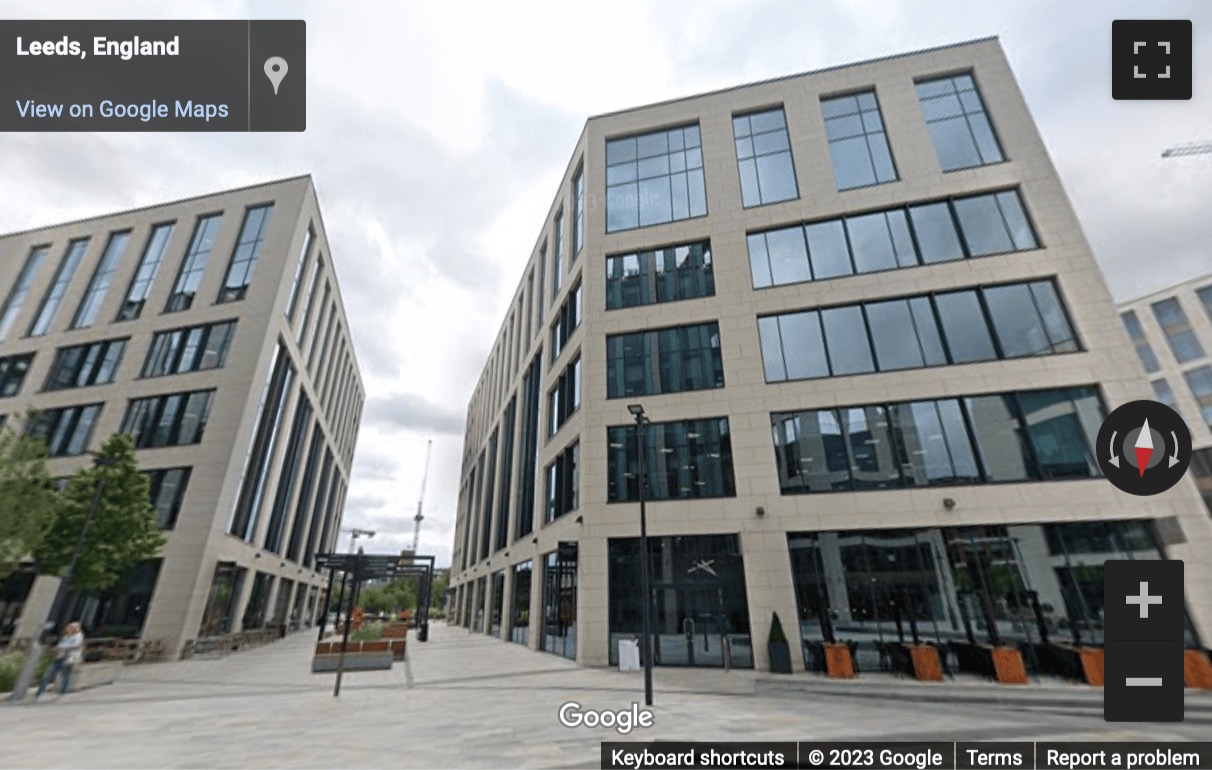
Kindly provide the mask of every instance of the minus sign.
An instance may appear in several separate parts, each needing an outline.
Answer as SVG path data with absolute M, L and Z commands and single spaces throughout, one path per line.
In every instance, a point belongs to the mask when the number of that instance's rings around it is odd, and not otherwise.
M 1163 683 L 1162 677 L 1128 677 L 1124 680 L 1127 687 L 1161 687 Z

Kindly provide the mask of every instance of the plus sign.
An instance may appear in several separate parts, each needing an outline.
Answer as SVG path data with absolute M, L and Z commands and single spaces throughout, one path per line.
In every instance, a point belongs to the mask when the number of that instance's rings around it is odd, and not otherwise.
M 1154 596 L 1150 596 L 1148 592 L 1148 582 L 1142 581 L 1140 584 L 1140 595 L 1136 596 L 1128 596 L 1126 600 L 1128 604 L 1138 604 L 1140 612 L 1139 618 L 1146 619 L 1149 617 L 1148 612 L 1149 605 L 1153 604 L 1162 605 L 1162 598 L 1160 595 Z

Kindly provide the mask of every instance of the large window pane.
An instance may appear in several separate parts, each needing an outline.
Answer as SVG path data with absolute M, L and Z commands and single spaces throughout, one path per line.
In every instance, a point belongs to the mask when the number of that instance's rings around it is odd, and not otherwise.
M 819 315 L 816 311 L 812 311 L 779 316 L 778 320 L 788 380 L 829 376 L 830 370 Z
M 783 109 L 779 108 L 757 114 L 735 117 L 733 122 L 742 192 L 742 204 L 747 207 L 762 205 L 795 198 L 798 192 Z
M 1004 158 L 989 121 L 986 109 L 971 77 L 966 75 L 941 78 L 917 83 L 917 92 L 929 132 L 944 172 L 998 162 Z
M 812 275 L 809 269 L 808 253 L 804 237 L 804 228 L 798 227 L 768 232 L 765 236 L 772 280 L 775 285 L 780 285 L 810 280 Z
M 964 256 L 949 208 L 944 202 L 910 207 L 909 211 L 922 259 L 926 263 L 942 262 L 960 259 Z
M 1200 407 L 1202 416 L 1206 423 L 1212 426 L 1212 367 L 1202 366 L 1184 373 L 1184 379 Z
M 1192 330 L 1184 310 L 1175 296 L 1152 304 L 1155 317 L 1165 333 L 1171 349 L 1177 361 L 1181 363 L 1204 357 L 1204 349 Z
M 1160 365 L 1157 359 L 1156 355 L 1146 337 L 1138 317 L 1134 311 L 1129 310 L 1122 313 L 1121 317 L 1125 327 L 1133 343 L 1144 370 L 1148 373 L 1154 373 L 1160 370 Z
M 904 210 L 895 210 L 852 217 L 848 217 L 845 221 L 855 265 L 858 273 L 913 266 L 918 264 Z
M 1033 454 L 1028 446 L 1010 396 L 996 395 L 966 398 L 965 402 L 987 481 L 1020 481 L 1041 477 Z
M 887 411 L 884 406 L 870 406 L 843 409 L 839 410 L 841 429 L 849 449 L 852 489 L 875 489 L 892 488 L 901 486 L 900 464 Z
M 953 364 L 992 360 L 997 358 L 986 320 L 976 293 L 972 290 L 938 295 L 935 300 Z
M 871 303 L 865 307 L 879 370 L 886 371 L 918 367 L 926 365 L 919 345 L 908 300 L 894 300 L 889 302 Z
M 821 311 L 821 315 L 832 373 L 834 376 L 864 373 L 874 371 L 874 365 L 861 308 L 857 306 L 834 308 Z
M 896 176 L 874 90 L 865 93 L 822 100 L 822 109 L 837 188 L 841 190 L 893 181 Z
M 636 137 L 608 140 L 607 145 L 607 231 L 612 232 L 700 216 L 706 214 L 706 199 L 698 127 L 693 126 L 655 132 Z
M 1066 478 L 1095 476 L 1099 474 L 1097 463 L 1074 404 L 1068 391 L 1041 391 L 1019 394 L 1019 403 L 1025 420 L 1027 433 L 1040 467 L 1046 478 Z
M 1014 244 L 1003 220 L 996 200 L 990 196 L 978 196 L 956 200 L 955 209 L 970 255 L 979 256 L 1014 251 Z
M 841 219 L 809 225 L 805 228 L 807 236 L 809 252 L 811 259 L 813 277 L 818 280 L 841 275 L 849 275 L 853 273 L 844 229 Z
M 1030 288 L 1027 284 L 996 287 L 984 290 L 984 296 L 1004 357 L 1016 357 L 1041 355 L 1055 352 L 1046 332 L 1043 322 L 1034 302 Z

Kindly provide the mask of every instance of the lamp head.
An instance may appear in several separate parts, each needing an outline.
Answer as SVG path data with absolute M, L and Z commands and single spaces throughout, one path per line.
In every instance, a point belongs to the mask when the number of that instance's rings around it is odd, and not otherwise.
M 636 417 L 641 417 L 645 414 L 643 406 L 640 404 L 632 404 L 627 406 L 629 413 Z

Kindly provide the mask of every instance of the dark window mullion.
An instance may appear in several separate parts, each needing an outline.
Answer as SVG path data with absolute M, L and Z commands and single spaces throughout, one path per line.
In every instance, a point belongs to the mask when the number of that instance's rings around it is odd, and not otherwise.
M 867 315 L 867 303 L 856 303 L 859 307 L 864 326 L 865 336 L 868 342 L 869 354 L 872 362 L 873 372 L 881 372 L 878 356 L 876 352 L 870 321 Z M 912 314 L 910 310 L 911 319 Z
M 1000 340 L 1000 332 L 993 320 L 985 295 L 985 289 L 981 288 L 973 291 L 976 296 L 981 313 L 986 326 L 986 330 L 994 350 L 995 360 L 1005 360 L 1009 358 L 1006 354 Z M 1027 286 L 1028 295 L 1031 291 Z
M 967 237 L 961 224 L 955 204 L 955 199 L 948 199 L 943 202 L 946 206 L 956 232 L 958 241 L 960 243 L 964 259 L 969 259 L 973 258 L 971 247 L 969 245 Z M 971 197 L 981 197 L 979 196 L 968 196 Z
M 925 296 L 928 300 L 932 315 L 935 321 L 941 346 L 942 346 L 947 365 L 954 365 L 955 362 L 948 339 L 947 331 L 942 322 L 942 314 L 938 307 L 936 302 L 937 294 L 932 293 Z
M 909 233 L 914 253 L 915 262 L 919 266 L 924 264 L 920 242 L 909 206 L 904 206 L 890 211 L 899 211 L 903 213 L 906 226 Z M 897 267 L 891 269 L 896 269 L 900 268 L 899 261 L 899 255 L 895 253 L 895 240 L 890 222 L 886 213 L 885 218 L 885 223 L 888 230 L 889 240 L 893 247 L 894 251 L 894 258 L 897 263 Z

